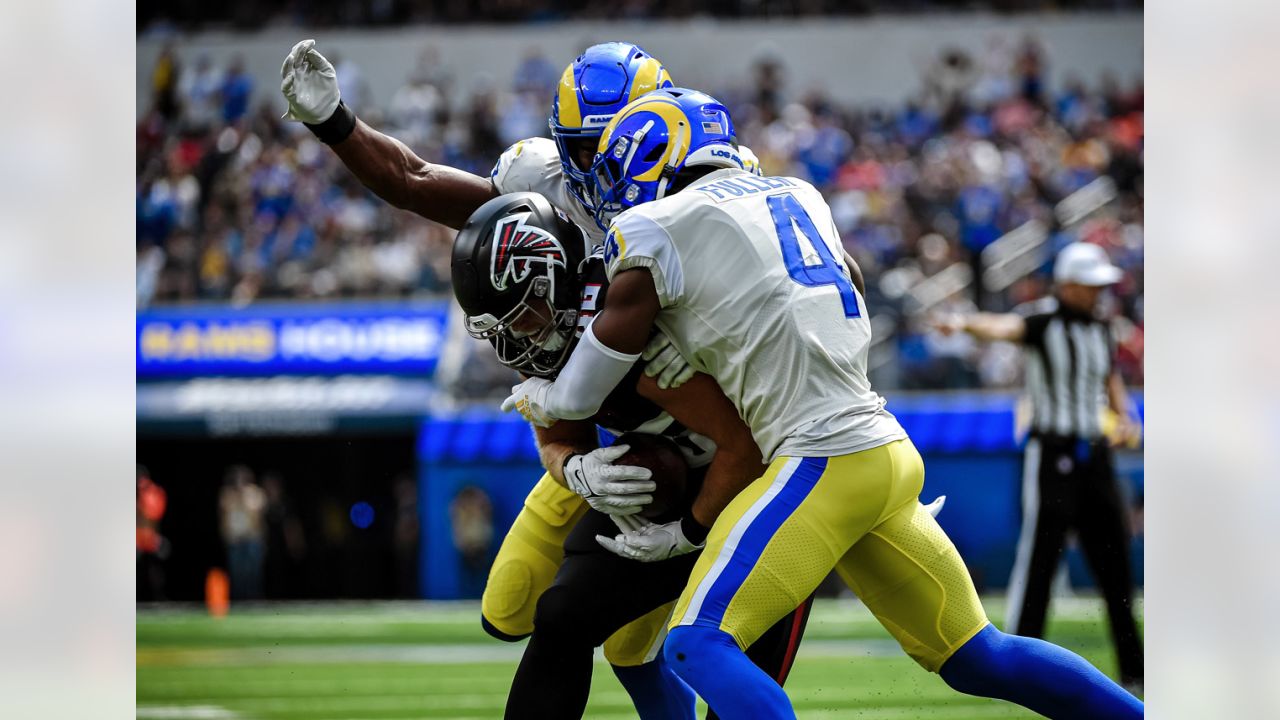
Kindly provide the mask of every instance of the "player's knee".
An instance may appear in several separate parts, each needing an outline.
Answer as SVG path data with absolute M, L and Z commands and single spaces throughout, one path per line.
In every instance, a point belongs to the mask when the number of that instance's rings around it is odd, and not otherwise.
M 675 672 L 685 678 L 689 675 L 714 664 L 717 652 L 726 647 L 726 643 L 737 649 L 732 638 L 721 630 L 696 626 L 682 625 L 671 629 L 666 639 L 663 651 L 665 660 Z
M 1009 645 L 1014 636 L 1009 636 L 988 623 L 984 629 L 955 651 L 939 670 L 940 677 L 953 689 L 971 695 L 989 696 L 993 686 L 1002 685 L 1014 669 L 1010 663 Z
M 595 638 L 590 626 L 590 621 L 593 614 L 588 606 L 582 602 L 581 596 L 575 596 L 567 587 L 552 587 L 542 594 L 537 603 L 534 619 L 534 632 L 544 639 L 553 639 L 559 642 L 589 642 L 594 646 L 603 643 L 604 638 Z
M 555 571 L 545 572 L 527 559 L 516 555 L 512 550 L 518 543 L 511 543 L 509 537 L 492 568 L 481 601 L 482 625 L 488 633 L 500 639 L 527 637 L 532 628 L 534 605 L 537 596 L 550 582 L 550 575 Z
M 691 658 L 696 658 L 698 651 L 697 647 L 698 643 L 694 627 L 688 626 L 677 626 L 669 631 L 662 650 L 664 658 L 669 666 L 678 674 L 683 675 L 687 668 L 691 666 Z
M 506 642 L 516 642 L 528 637 L 530 633 L 518 634 L 510 634 L 503 631 L 495 625 L 482 613 L 480 618 L 482 627 L 487 634 L 496 639 Z

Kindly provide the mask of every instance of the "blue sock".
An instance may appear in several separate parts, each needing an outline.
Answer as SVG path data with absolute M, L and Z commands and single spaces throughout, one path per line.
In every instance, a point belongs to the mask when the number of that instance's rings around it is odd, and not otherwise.
M 1002 633 L 992 625 L 987 626 L 955 652 L 944 664 L 939 673 L 943 680 L 954 689 L 968 694 L 1005 700 L 1018 704 L 1055 720 L 1099 720 L 1143 718 L 1144 704 L 1075 653 L 1042 640 Z
M 612 666 L 614 673 L 629 694 L 641 720 L 696 720 L 696 696 L 691 688 L 677 676 L 660 653 L 655 660 L 641 665 L 628 667 Z
M 796 717 L 788 698 L 778 683 L 752 662 L 738 646 L 730 635 L 720 630 L 698 626 L 679 626 L 670 631 L 663 650 L 667 661 L 679 676 L 703 698 L 719 717 L 726 718 L 750 718 L 763 720 L 770 718 L 792 719 Z

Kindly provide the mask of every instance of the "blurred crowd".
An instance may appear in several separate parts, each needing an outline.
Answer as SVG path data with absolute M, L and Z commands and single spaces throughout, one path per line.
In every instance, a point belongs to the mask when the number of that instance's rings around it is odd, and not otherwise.
M 1051 90 L 1047 83 L 1048 59 L 1036 39 L 1028 37 L 1015 42 L 994 38 L 979 57 L 954 49 L 941 51 L 924 70 L 918 98 L 899 108 L 839 108 L 820 94 L 791 97 L 781 60 L 766 58 L 758 63 L 754 87 L 722 95 L 732 109 L 740 140 L 755 149 L 767 173 L 793 175 L 810 180 L 825 193 L 847 249 L 868 276 L 868 301 L 882 320 L 876 332 L 895 341 L 894 362 L 881 365 L 881 383 L 904 388 L 1011 386 L 1018 382 L 1019 352 L 1005 343 L 982 347 L 966 336 L 943 337 L 925 330 L 929 315 L 1014 309 L 1050 293 L 1051 257 L 1077 239 L 1102 245 L 1127 275 L 1108 297 L 1105 311 L 1115 319 L 1121 371 L 1130 383 L 1142 383 L 1143 261 L 1143 89 L 1140 79 L 1127 85 L 1107 74 L 1090 84 L 1076 77 Z M 984 249 L 1019 228 L 1043 241 L 1025 272 L 996 283 L 985 277 Z M 943 296 L 925 298 L 911 291 L 946 271 L 951 279 Z
M 136 9 L 138 32 L 161 31 L 176 27 L 186 30 L 224 24 L 244 30 L 272 25 L 294 25 L 311 27 L 400 25 L 406 23 L 528 23 L 602 19 L 619 20 L 687 19 L 702 16 L 722 18 L 781 18 L 923 12 L 1010 12 L 1142 9 L 1142 0 L 703 0 L 524 0 L 313 0 L 304 4 L 290 0 L 234 0 L 224 3 L 198 3 L 191 0 L 172 2 L 141 0 Z
M 875 329 L 894 362 L 872 362 L 885 387 L 913 388 L 1011 386 L 1018 382 L 1018 351 L 1000 344 L 979 347 L 964 337 L 943 338 L 926 330 L 926 314 L 1007 309 L 1049 293 L 1049 260 L 1055 250 L 1076 239 L 1102 244 L 1127 274 L 1110 299 L 1124 375 L 1130 383 L 1142 383 L 1143 263 L 1143 85 L 1108 76 L 1048 84 L 1049 59 L 1034 38 L 994 39 L 981 53 L 943 49 L 923 72 L 918 94 L 901 107 L 844 107 L 818 92 L 797 92 L 782 59 L 762 54 L 748 87 L 708 88 L 730 106 L 741 141 L 757 151 L 767 174 L 800 176 L 826 193 L 846 246 L 868 275 L 868 300 L 880 318 Z M 239 62 L 225 67 L 169 49 L 154 69 L 152 103 L 137 128 L 138 304 L 203 300 L 248 304 L 264 298 L 327 298 L 448 294 L 450 231 L 390 207 L 371 195 L 300 124 L 283 122 L 277 87 L 253 87 Z M 371 98 L 360 66 L 333 52 L 343 97 L 364 121 L 404 141 L 425 159 L 485 175 L 508 143 L 542 134 L 559 64 L 532 50 L 507 83 L 489 82 L 464 98 L 452 92 L 453 78 L 430 47 L 425 49 L 393 98 Z M 983 284 L 981 252 L 1012 229 L 1043 227 L 1042 262 L 998 288 Z M 1109 186 L 1104 200 L 1082 217 L 1064 218 L 1063 201 L 1102 179 Z M 961 280 L 925 304 L 910 291 L 942 272 Z
M 211 570 L 223 578 L 231 601 L 336 596 L 351 593 L 354 586 L 363 585 L 367 591 L 400 597 L 418 597 L 419 529 L 417 484 L 408 472 L 395 476 L 388 497 L 377 497 L 373 505 L 360 501 L 350 507 L 311 481 L 287 483 L 278 470 L 258 471 L 244 464 L 228 465 L 216 494 L 216 526 L 202 524 L 208 509 L 200 488 L 170 486 L 177 501 L 166 519 L 169 496 L 144 465 L 137 468 L 137 600 L 158 601 L 173 599 L 165 577 L 174 564 Z M 361 562 L 355 534 L 366 544 L 377 549 L 384 562 L 353 570 Z M 192 596 L 190 582 L 176 589 L 177 596 Z M 375 522 L 374 504 L 386 513 Z M 366 573 L 353 582 L 352 572 Z

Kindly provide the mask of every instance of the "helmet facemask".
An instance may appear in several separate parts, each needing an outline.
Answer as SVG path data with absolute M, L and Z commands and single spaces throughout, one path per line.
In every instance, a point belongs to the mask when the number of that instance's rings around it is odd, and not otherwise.
M 595 185 L 592 179 L 590 167 L 583 169 L 577 162 L 580 149 L 585 146 L 593 150 L 600 137 L 598 130 L 589 132 L 584 129 L 574 129 L 557 125 L 553 120 L 549 122 L 554 140 L 556 144 L 566 184 L 571 196 L 590 212 L 595 210 Z
M 470 336 L 491 342 L 502 364 L 528 375 L 545 377 L 555 374 L 566 361 L 575 339 L 581 299 L 581 273 L 586 254 L 586 239 L 580 228 L 543 196 L 529 192 L 516 192 L 494 198 L 475 211 L 454 240 L 452 268 L 453 291 L 465 314 L 465 328 Z
M 603 151 L 597 154 L 592 167 L 592 178 L 595 188 L 596 205 L 594 215 L 597 225 L 606 231 L 612 218 L 630 207 L 664 197 L 672 178 L 678 168 L 668 164 L 662 168 L 655 183 L 641 184 L 634 181 L 635 167 L 641 164 L 651 165 L 661 159 L 668 149 L 667 141 L 644 149 L 644 139 L 654 126 L 651 121 L 631 135 L 615 135 Z M 672 156 L 678 155 L 679 135 L 674 138 L 677 147 Z M 643 151 L 644 157 L 636 158 Z
M 528 285 L 524 295 L 501 319 L 489 314 L 465 317 L 467 332 L 474 338 L 488 340 L 493 345 L 502 364 L 527 375 L 542 377 L 553 375 L 561 369 L 571 351 L 578 317 L 578 309 L 557 309 L 553 300 L 555 293 L 555 276 L 549 265 L 544 276 L 534 278 Z

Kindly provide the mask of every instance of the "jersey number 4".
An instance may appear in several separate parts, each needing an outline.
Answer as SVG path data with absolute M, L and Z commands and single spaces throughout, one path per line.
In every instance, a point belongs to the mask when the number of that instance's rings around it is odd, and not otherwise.
M 838 289 L 846 318 L 857 318 L 861 316 L 855 291 L 851 281 L 845 271 L 838 263 L 800 202 L 790 192 L 767 197 L 767 202 L 780 242 L 783 259 L 791 278 L 798 283 L 807 287 L 833 285 Z M 812 265 L 806 264 L 796 231 L 797 227 L 817 253 L 821 263 Z

